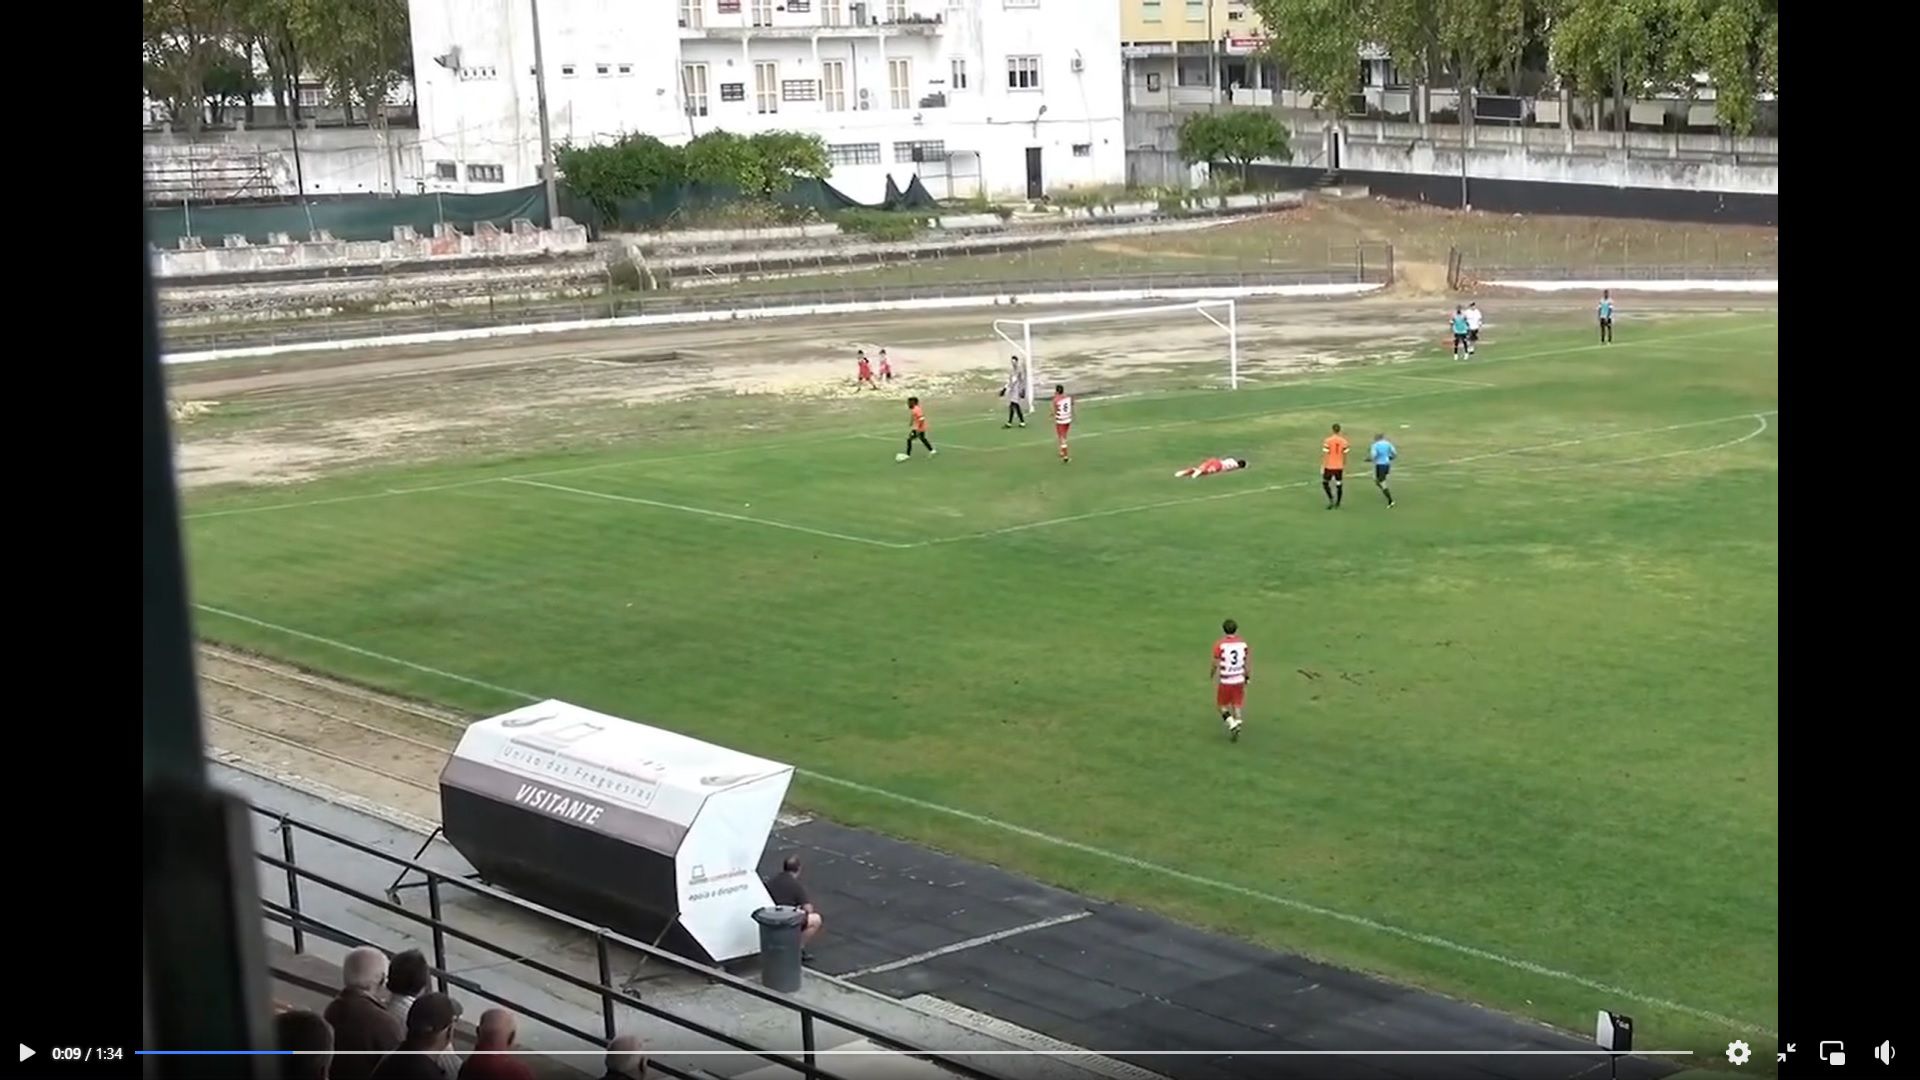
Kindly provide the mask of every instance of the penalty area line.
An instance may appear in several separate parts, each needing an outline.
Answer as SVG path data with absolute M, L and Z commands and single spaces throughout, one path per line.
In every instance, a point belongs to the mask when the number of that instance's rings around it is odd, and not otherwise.
M 769 519 L 633 496 L 617 494 L 526 479 L 504 479 L 501 483 L 565 493 L 584 497 L 651 507 L 769 527 L 826 538 L 897 550 L 913 548 L 920 544 L 889 541 L 831 531 Z
M 806 778 L 946 816 L 1159 876 L 1261 902 L 1575 986 L 1618 999 L 1630 1000 L 1733 1029 L 1774 1037 L 1778 1033 L 1759 1024 L 1606 983 L 1546 965 L 1285 896 L 1186 871 L 973 812 L 806 769 L 795 770 Z M 298 639 L 491 692 L 523 702 L 546 700 L 541 696 L 468 677 L 196 601 L 197 610 Z

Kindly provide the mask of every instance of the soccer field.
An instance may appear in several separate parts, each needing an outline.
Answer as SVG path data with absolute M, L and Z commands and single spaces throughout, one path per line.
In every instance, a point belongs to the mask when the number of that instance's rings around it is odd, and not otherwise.
M 859 404 L 842 428 L 764 437 L 703 429 L 697 402 L 673 446 L 374 473 L 188 501 L 192 581 L 202 635 L 484 714 L 550 695 L 799 765 L 795 799 L 815 812 L 1017 868 L 1056 883 L 1584 1031 L 1599 1007 L 1634 1014 L 1637 1046 L 1719 1052 L 1730 1038 L 1769 1033 L 1776 1005 L 1777 348 L 1770 314 L 1670 320 L 1622 329 L 1619 344 L 1598 348 L 1587 324 L 1527 328 L 1463 364 L 1443 356 L 1224 390 L 1081 397 L 1071 465 L 1054 456 L 1050 423 L 1006 431 L 991 393 L 928 400 L 936 456 L 895 464 L 907 417 L 898 398 Z M 1228 744 L 1212 706 L 1207 651 L 1230 615 L 1254 649 L 1245 735 Z M 1326 511 L 1318 484 L 1319 443 L 1333 421 L 1355 442 L 1344 508 Z M 1388 511 L 1359 455 L 1376 431 L 1400 447 Z M 1182 482 L 1171 473 L 1213 455 L 1247 457 L 1247 471 Z

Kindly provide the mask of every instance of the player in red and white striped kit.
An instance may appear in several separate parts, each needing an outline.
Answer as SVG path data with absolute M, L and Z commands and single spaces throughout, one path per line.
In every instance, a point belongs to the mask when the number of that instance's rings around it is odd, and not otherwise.
M 1247 460 L 1239 458 L 1210 458 L 1195 466 L 1176 471 L 1175 477 L 1189 479 L 1247 468 Z
M 1212 655 L 1211 677 L 1216 683 L 1216 703 L 1229 738 L 1237 741 L 1242 724 L 1246 685 L 1249 680 L 1249 645 L 1237 635 L 1238 626 L 1235 620 L 1228 618 L 1221 624 L 1224 636 L 1215 643 Z
M 1064 385 L 1056 384 L 1052 405 L 1060 458 L 1063 464 L 1069 462 L 1069 432 L 1073 419 L 1073 398 L 1065 392 Z

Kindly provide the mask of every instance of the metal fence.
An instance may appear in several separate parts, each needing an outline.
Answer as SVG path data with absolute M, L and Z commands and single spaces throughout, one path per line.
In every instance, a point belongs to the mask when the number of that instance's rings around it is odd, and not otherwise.
M 430 958 L 438 990 L 458 988 L 598 1047 L 606 1047 L 616 1035 L 617 1004 L 675 1025 L 687 1032 L 790 1069 L 810 1080 L 843 1080 L 816 1064 L 817 1026 L 824 1023 L 891 1050 L 930 1062 L 968 1080 L 999 1080 L 1003 1078 L 942 1054 L 916 1047 L 843 1016 L 634 939 L 516 897 L 470 879 L 442 872 L 279 813 L 253 806 L 254 813 L 273 821 L 281 842 L 279 854 L 258 850 L 256 857 L 269 871 L 285 877 L 286 903 L 261 898 L 268 919 L 290 928 L 294 953 L 304 953 L 310 936 L 349 946 L 378 945 L 302 911 L 302 891 L 319 888 L 416 925 L 430 940 Z M 767 1049 L 648 1003 L 613 984 L 612 967 L 615 947 L 639 953 L 648 960 L 788 1011 L 794 1018 L 802 1052 L 799 1058 Z M 592 939 L 597 961 L 597 979 L 584 978 L 540 960 L 514 953 L 448 920 L 442 902 L 449 888 L 501 903 Z M 448 970 L 449 938 L 499 958 L 490 968 L 518 967 L 596 996 L 601 1004 L 601 1031 L 588 1031 L 507 997 L 478 980 Z M 398 873 L 384 898 L 324 876 L 298 863 L 295 837 L 305 834 L 389 865 Z M 407 874 L 417 874 L 428 899 L 425 915 L 397 903 L 398 889 Z M 275 968 L 275 978 L 318 992 L 337 992 L 296 973 Z M 650 1059 L 649 1066 L 678 1080 L 706 1079 Z
M 1459 270 L 1467 280 L 1611 278 L 1621 280 L 1759 280 L 1778 276 L 1777 236 L 1772 230 L 1674 226 L 1604 228 L 1592 231 L 1568 231 L 1556 235 L 1545 230 L 1496 235 L 1467 235 L 1453 241 Z
M 1296 269 L 1257 261 L 1189 271 L 1148 270 L 1125 273 L 1116 265 L 1094 273 L 1075 265 L 1007 264 L 997 276 L 934 272 L 923 259 L 887 267 L 883 272 L 788 281 L 772 278 L 652 291 L 605 288 L 586 296 L 534 301 L 484 292 L 407 310 L 374 315 L 174 325 L 164 331 L 169 352 L 365 339 L 412 333 L 687 313 L 1025 294 L 1136 290 L 1152 292 L 1180 289 L 1366 283 L 1389 284 L 1395 271 L 1392 247 L 1382 244 L 1353 248 L 1349 264 Z

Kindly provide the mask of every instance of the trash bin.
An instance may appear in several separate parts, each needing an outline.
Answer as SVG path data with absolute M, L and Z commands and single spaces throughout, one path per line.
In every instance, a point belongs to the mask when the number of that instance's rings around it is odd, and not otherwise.
M 753 911 L 752 917 L 759 926 L 760 947 L 762 964 L 761 976 L 763 984 L 774 990 L 791 993 L 799 990 L 802 978 L 801 937 L 806 921 L 806 913 L 802 908 L 787 906 L 774 906 Z

